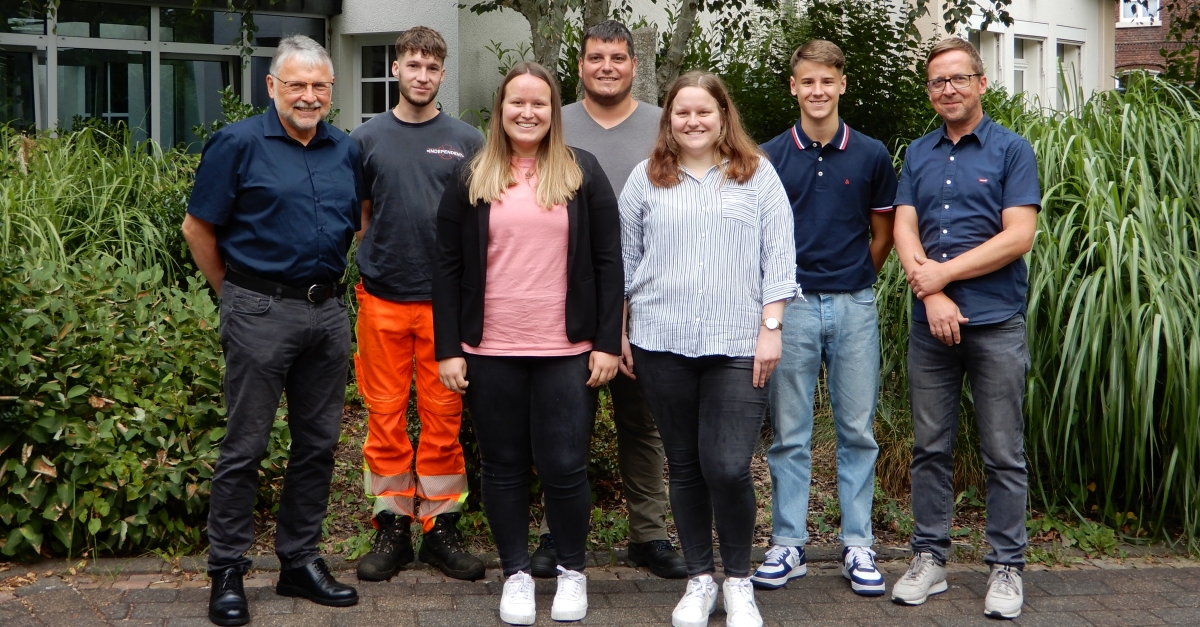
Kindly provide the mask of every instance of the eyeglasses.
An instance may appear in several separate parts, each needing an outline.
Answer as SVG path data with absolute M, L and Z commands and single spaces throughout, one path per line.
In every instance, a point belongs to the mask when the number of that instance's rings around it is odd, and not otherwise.
M 931 93 L 938 93 L 943 91 L 946 84 L 949 83 L 957 90 L 962 90 L 968 88 L 973 77 L 982 76 L 984 74 L 977 73 L 964 75 L 956 75 L 949 78 L 937 78 L 926 81 L 925 83 L 927 90 Z
M 331 93 L 333 82 L 320 82 L 286 81 L 271 73 L 272 77 L 281 84 L 281 91 L 288 95 L 300 95 L 306 93 L 311 85 L 314 94 L 318 96 L 325 96 Z

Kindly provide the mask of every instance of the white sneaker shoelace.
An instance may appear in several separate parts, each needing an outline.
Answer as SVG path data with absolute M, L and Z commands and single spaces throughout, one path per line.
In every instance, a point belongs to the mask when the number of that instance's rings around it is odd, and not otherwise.
M 991 584 L 994 593 L 1004 598 L 1010 599 L 1015 598 L 1021 594 L 1018 588 L 1012 572 L 1007 569 L 1000 568 L 995 570 Z
M 934 564 L 932 556 L 921 553 L 913 561 L 902 579 L 914 584 L 919 582 L 924 578 L 926 571 Z
M 558 586 L 555 599 L 556 601 L 560 599 L 571 602 L 586 602 L 586 596 L 584 592 L 585 575 L 576 571 L 567 570 L 559 566 L 559 575 L 557 581 Z
M 849 547 L 846 558 L 847 566 L 853 569 L 861 569 L 865 571 L 871 571 L 875 570 L 871 553 L 866 547 Z
M 765 556 L 765 563 L 780 563 L 791 549 L 791 547 L 783 545 L 773 545 L 767 552 Z
M 681 610 L 693 608 L 697 608 L 706 613 L 708 609 L 707 605 L 709 597 L 712 595 L 711 587 L 716 585 L 714 584 L 711 577 L 705 576 L 693 577 L 689 582 L 685 594 L 676 607 Z

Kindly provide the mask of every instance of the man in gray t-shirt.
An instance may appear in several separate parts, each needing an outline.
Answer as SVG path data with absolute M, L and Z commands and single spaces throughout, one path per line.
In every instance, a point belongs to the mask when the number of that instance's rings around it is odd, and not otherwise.
M 625 25 L 609 19 L 591 28 L 584 35 L 578 68 L 585 95 L 584 100 L 564 107 L 562 113 L 565 142 L 595 155 L 619 199 L 630 173 L 636 165 L 648 158 L 656 140 L 662 111 L 659 107 L 632 99 L 631 89 L 636 67 L 632 35 Z M 671 544 L 666 530 L 667 492 L 662 479 L 664 451 L 656 426 L 636 383 L 623 363 L 621 373 L 609 383 L 618 440 L 618 460 L 628 512 L 629 532 L 629 561 L 638 566 L 648 566 L 653 573 L 663 578 L 684 578 L 687 574 L 685 560 Z M 543 519 L 540 546 L 531 559 L 534 576 L 545 577 L 554 576 L 555 556 L 547 524 Z
M 457 524 L 467 491 L 463 452 L 458 440 L 461 423 L 461 398 L 441 385 L 433 346 L 432 277 L 437 212 L 444 187 L 458 162 L 472 157 L 484 140 L 477 129 L 438 110 L 435 97 L 445 74 L 446 43 L 436 31 L 417 26 L 401 34 L 396 43 L 397 60 L 391 65 L 401 95 L 394 109 L 375 116 L 350 133 L 362 152 L 364 187 L 361 240 L 356 259 L 363 281 L 355 288 L 358 303 L 356 381 L 369 413 L 364 451 L 366 492 L 374 498 L 372 520 L 378 530 L 372 550 L 358 563 L 358 579 L 373 581 L 388 579 L 414 558 L 409 526 L 416 519 L 423 532 L 419 558 L 455 578 L 473 580 L 484 576 L 484 562 L 463 550 Z M 406 412 L 415 370 L 421 435 L 418 449 L 414 452 L 406 431 Z

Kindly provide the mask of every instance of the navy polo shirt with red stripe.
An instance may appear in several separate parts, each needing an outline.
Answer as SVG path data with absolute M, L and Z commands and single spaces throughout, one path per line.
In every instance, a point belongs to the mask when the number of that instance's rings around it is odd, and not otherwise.
M 873 212 L 892 212 L 897 186 L 897 179 L 890 155 L 881 142 L 854 130 L 840 120 L 838 131 L 830 143 L 822 145 L 806 136 L 799 123 L 761 146 L 775 168 L 785 188 L 793 210 L 797 263 L 797 281 L 806 292 L 849 292 L 871 287 L 877 278 L 870 252 L 870 225 Z
M 944 126 L 912 142 L 906 153 L 895 205 L 913 205 L 917 214 L 919 235 L 926 257 L 933 261 L 944 262 L 977 248 L 1003 230 L 1002 212 L 1008 208 L 1032 205 L 1040 211 L 1041 198 L 1036 157 L 1028 141 L 985 115 L 973 131 L 953 143 L 946 134 Z M 1026 262 L 1019 258 L 989 274 L 950 283 L 942 290 L 969 320 L 968 326 L 1000 323 L 1025 310 L 1028 285 Z M 912 314 L 914 322 L 927 322 L 924 304 L 914 296 Z

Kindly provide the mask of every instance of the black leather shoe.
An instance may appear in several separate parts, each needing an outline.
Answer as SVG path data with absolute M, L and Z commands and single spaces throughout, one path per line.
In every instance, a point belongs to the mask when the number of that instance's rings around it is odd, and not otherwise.
M 209 571 L 210 585 L 210 603 L 208 617 L 212 623 L 222 626 L 238 626 L 247 624 L 250 618 L 247 601 L 243 586 L 243 573 L 236 568 L 231 567 L 220 571 Z
M 467 552 L 462 545 L 462 537 L 456 525 L 462 514 L 456 512 L 440 514 L 434 518 L 434 527 L 429 532 L 423 533 L 422 542 L 418 556 L 422 562 L 436 566 L 447 576 L 462 580 L 474 581 L 484 577 L 485 567 L 483 561 Z
M 413 562 L 414 556 L 410 532 L 412 517 L 406 516 L 397 516 L 391 512 L 383 511 L 374 518 L 377 528 L 375 539 L 371 551 L 360 560 L 357 569 L 357 579 L 364 581 L 382 581 L 392 578 L 403 566 Z
M 543 578 L 550 578 L 557 577 L 558 573 L 557 568 L 557 552 L 553 537 L 550 533 L 541 535 L 539 545 L 531 557 L 531 573 L 534 577 Z
M 330 574 L 328 567 L 321 557 L 305 566 L 280 571 L 276 592 L 280 596 L 305 598 L 320 605 L 335 607 L 351 606 L 358 603 L 358 594 L 354 587 L 340 583 Z
M 654 540 L 644 543 L 629 542 L 628 547 L 628 561 L 635 566 L 648 566 L 652 573 L 659 577 L 669 579 L 681 579 L 687 576 L 686 562 L 680 553 L 674 549 L 670 542 L 666 540 Z

